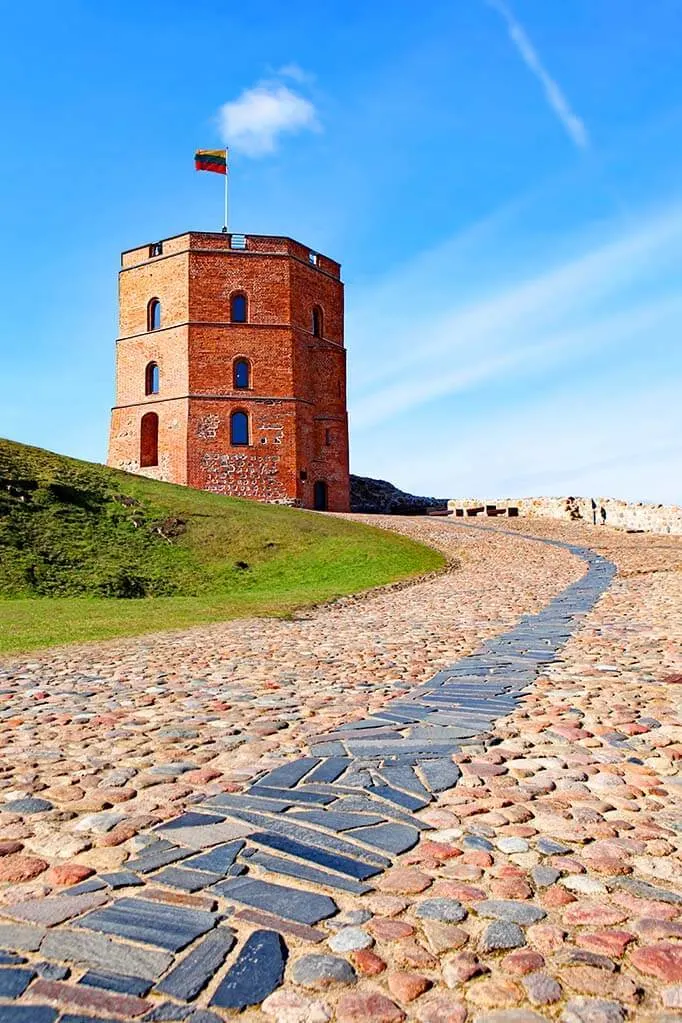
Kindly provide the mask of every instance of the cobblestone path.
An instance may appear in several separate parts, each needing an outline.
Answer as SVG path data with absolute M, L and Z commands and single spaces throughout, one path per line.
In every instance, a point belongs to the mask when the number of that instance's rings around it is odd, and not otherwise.
M 139 686 L 133 711 L 98 707 L 110 668 L 73 673 L 91 648 L 63 656 L 58 709 L 34 683 L 47 671 L 47 658 L 6 665 L 8 707 L 1 720 L 13 737 L 7 749 L 0 833 L 0 1006 L 0 1023 L 84 1023 L 95 1019 L 219 1021 L 244 1010 L 241 1018 L 289 1023 L 332 1020 L 511 1023 L 556 1019 L 569 1023 L 679 1019 L 682 1006 L 682 895 L 679 888 L 679 806 L 674 803 L 676 762 L 682 750 L 675 728 L 676 667 L 681 667 L 678 568 L 682 545 L 597 534 L 601 544 L 610 538 L 622 574 L 604 599 L 617 569 L 611 560 L 545 526 L 543 542 L 453 525 L 393 522 L 391 527 L 434 536 L 465 559 L 461 571 L 408 589 L 314 612 L 295 635 L 310 641 L 319 630 L 363 620 L 363 640 L 349 639 L 347 654 L 364 649 L 363 672 L 377 662 L 378 678 L 354 679 L 324 693 L 324 668 L 316 667 L 303 686 L 269 698 L 264 680 L 248 744 L 215 739 L 218 726 L 252 719 L 231 709 L 254 698 L 247 684 L 197 676 L 194 698 L 183 692 L 169 738 L 194 749 L 192 760 L 173 760 L 145 734 L 149 748 L 115 767 L 104 749 L 82 778 L 67 777 L 59 728 L 100 729 L 100 739 L 128 740 L 140 721 L 141 693 L 152 697 L 143 727 L 153 720 L 174 682 Z M 365 625 L 389 612 L 408 629 L 408 646 L 442 596 L 447 616 L 458 616 L 454 598 L 466 576 L 484 583 L 464 617 L 488 591 L 495 618 L 482 629 L 484 642 L 433 674 L 434 648 L 448 642 L 442 631 L 430 631 L 426 655 L 410 677 L 387 678 L 386 648 L 374 652 Z M 97 664 L 118 664 L 152 640 L 98 647 Z M 226 626 L 163 640 L 178 658 L 200 636 L 224 639 Z M 262 630 L 283 634 L 287 623 L 240 623 L 263 657 Z M 544 598 L 540 609 L 522 587 L 529 576 Z M 655 608 L 655 624 L 639 620 L 632 590 L 642 613 Z M 48 783 L 50 762 L 59 764 L 60 777 Z M 323 631 L 329 651 L 344 646 Z M 317 689 L 319 726 L 305 715 L 315 708 Z M 60 802 L 58 788 L 81 790 Z M 210 745 L 196 741 L 201 730 L 210 730 Z M 594 544 L 594 532 L 569 531 Z M 146 789 L 157 795 L 142 813 Z M 22 776 L 10 760 L 20 753 Z M 396 639 L 392 656 L 405 656 Z M 119 810 L 136 801 L 136 814 Z

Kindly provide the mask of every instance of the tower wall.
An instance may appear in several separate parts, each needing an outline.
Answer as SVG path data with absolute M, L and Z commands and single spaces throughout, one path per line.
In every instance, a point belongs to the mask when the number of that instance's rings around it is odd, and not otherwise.
M 248 236 L 240 249 L 231 235 L 191 233 L 123 253 L 120 280 L 120 334 L 117 344 L 116 406 L 113 411 L 108 464 L 158 478 L 235 496 L 315 507 L 316 484 L 323 485 L 329 510 L 348 510 L 349 495 L 345 352 L 343 345 L 343 287 L 338 264 L 285 237 Z M 151 411 L 158 415 L 158 457 L 156 465 L 141 465 L 140 433 L 142 416 Z M 249 432 L 247 445 L 232 444 L 229 419 L 234 411 L 247 413 Z M 231 297 L 237 292 L 247 295 L 247 323 L 231 322 Z M 234 359 L 246 359 L 250 369 L 248 388 L 235 387 Z M 145 394 L 145 367 L 156 362 L 159 375 L 158 393 Z M 148 329 L 148 304 L 152 298 L 162 303 L 159 329 Z M 320 311 L 313 323 L 313 307 Z

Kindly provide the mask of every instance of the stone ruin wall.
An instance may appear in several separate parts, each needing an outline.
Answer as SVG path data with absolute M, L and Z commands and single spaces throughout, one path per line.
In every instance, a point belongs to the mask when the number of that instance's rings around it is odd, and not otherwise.
M 531 497 L 515 499 L 508 498 L 486 501 L 475 499 L 452 499 L 448 501 L 448 509 L 454 516 L 467 518 L 500 516 L 529 518 L 576 519 L 590 524 L 594 520 L 590 497 L 584 498 Z M 682 507 L 661 505 L 650 503 L 632 503 L 611 498 L 594 497 L 597 507 L 597 522 L 601 522 L 599 510 L 602 506 L 606 511 L 606 525 L 611 527 L 662 534 L 682 534 Z

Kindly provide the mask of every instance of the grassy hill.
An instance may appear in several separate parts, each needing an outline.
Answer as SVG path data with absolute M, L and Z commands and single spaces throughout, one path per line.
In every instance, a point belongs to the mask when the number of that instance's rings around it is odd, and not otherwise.
M 444 563 L 440 554 L 400 536 L 322 514 L 258 504 L 158 482 L 0 439 L 0 651 L 21 651 L 52 644 L 136 634 L 255 614 L 285 614 L 305 605 L 436 569 Z

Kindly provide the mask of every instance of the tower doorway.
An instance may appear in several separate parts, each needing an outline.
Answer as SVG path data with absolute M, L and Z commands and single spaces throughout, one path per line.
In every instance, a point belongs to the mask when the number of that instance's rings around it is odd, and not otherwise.
M 314 485 L 314 509 L 320 511 L 326 511 L 328 507 L 328 492 L 327 483 L 324 481 L 317 481 Z

